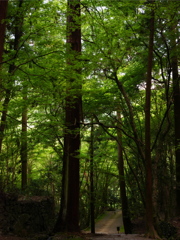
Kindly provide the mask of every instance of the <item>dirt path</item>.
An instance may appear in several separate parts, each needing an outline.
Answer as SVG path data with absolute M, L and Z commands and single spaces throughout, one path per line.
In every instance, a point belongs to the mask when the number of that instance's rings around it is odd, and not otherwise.
M 143 235 L 133 234 L 126 235 L 124 234 L 120 234 L 112 235 L 108 234 L 106 235 L 102 235 L 94 236 L 87 238 L 90 240 L 150 240 L 149 238 L 145 238 Z
M 137 234 L 127 234 L 122 233 L 123 231 L 122 212 L 119 210 L 115 210 L 117 211 L 107 211 L 103 217 L 103 218 L 97 221 L 95 227 L 96 234 L 89 237 L 90 240 L 133 240 L 149 240 L 149 238 L 145 238 L 143 235 Z M 118 235 L 117 228 L 118 227 L 120 227 L 120 232 Z M 89 233 L 91 231 L 86 231 L 86 233 Z
M 120 231 L 122 231 L 123 224 L 122 221 L 122 212 L 119 210 L 115 210 L 117 211 L 107 211 L 104 216 L 103 218 L 98 221 L 97 222 L 95 226 L 96 233 L 113 234 L 117 234 L 117 227 L 120 227 Z

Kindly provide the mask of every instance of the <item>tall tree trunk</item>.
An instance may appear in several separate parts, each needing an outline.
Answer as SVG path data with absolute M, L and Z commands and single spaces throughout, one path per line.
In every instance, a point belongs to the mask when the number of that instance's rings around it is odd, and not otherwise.
M 1 154 L 5 128 L 6 126 L 6 122 L 8 110 L 8 106 L 10 101 L 11 92 L 11 88 L 12 84 L 11 82 L 7 84 L 9 86 L 3 89 L 6 89 L 2 91 L 3 82 L 1 81 L 1 77 L 0 79 L 0 98 L 1 100 L 3 95 L 3 91 L 5 92 L 4 96 L 3 109 L 1 116 L 0 129 L 0 154 Z M 15 37 L 13 42 L 11 46 L 10 45 L 10 49 L 14 49 L 16 51 L 18 50 L 19 44 L 20 39 L 22 35 L 22 27 L 19 21 L 20 18 L 18 14 L 17 15 L 15 18 L 15 22 L 16 26 L 15 27 L 15 34 L 14 32 Z M 4 19 L 6 16 L 8 1 L 3 1 L 0 0 L 0 15 L 1 19 L 3 15 Z M 9 73 L 12 74 L 13 74 L 16 68 L 14 63 L 9 66 Z M 5 25 L 0 24 L 0 30 L 3 35 L 4 37 L 5 35 Z M 0 64 L 2 61 L 3 48 L 0 44 Z M 22 5 L 23 0 L 19 0 L 19 4 L 18 5 L 19 9 L 18 13 L 20 13 L 20 9 Z M 4 38 L 3 40 L 0 36 L 0 42 L 1 40 L 3 45 L 4 43 Z M 2 12 L 1 11 L 1 6 L 3 10 Z M 3 12 L 4 12 L 3 14 L 1 13 Z M 0 67 L 1 69 L 1 64 Z
M 5 29 L 6 25 L 4 21 L 2 21 L 6 19 L 8 3 L 8 0 L 0 0 L 0 71 L 1 69 L 1 63 L 3 59 L 3 57 L 2 59 L 4 47 L 5 35 Z M 10 96 L 11 92 L 10 87 L 9 87 L 5 89 L 5 93 L 3 106 L 3 110 L 1 115 L 0 130 L 0 154 L 2 150 L 2 144 L 6 122 L 8 105 L 10 100 Z M 19 41 L 22 34 L 18 34 L 23 32 L 19 29 L 21 29 L 22 28 L 17 25 L 15 28 L 15 37 L 12 46 L 9 47 L 15 49 L 13 50 L 18 50 Z M 15 65 L 13 64 L 11 64 L 9 68 L 9 73 L 13 73 L 15 69 Z M 2 99 L 2 86 L 3 84 L 1 78 L 0 79 L 0 99 Z M 15 23 L 18 24 L 18 22 L 19 16 L 15 19 Z M 19 6 L 20 8 L 22 4 L 22 0 L 19 0 Z
M 121 120 L 120 111 L 117 111 L 117 115 L 118 125 L 117 134 L 118 152 L 118 166 L 119 174 L 120 192 L 122 208 L 122 212 L 123 222 L 125 233 L 126 234 L 131 234 L 132 232 L 132 226 L 130 218 L 129 210 L 128 206 L 128 202 L 126 194 L 126 191 L 124 175 L 124 161 L 123 154 L 122 139 L 121 124 Z
M 3 59 L 4 46 L 5 38 L 6 22 L 5 22 L 7 14 L 8 2 L 8 0 L 0 0 L 0 74 L 1 74 L 2 63 Z M 3 136 L 5 127 L 5 123 L 4 121 L 6 118 L 5 113 L 4 115 L 5 109 L 6 109 L 8 104 L 7 97 L 5 97 L 5 100 L 3 105 L 3 109 L 4 109 L 1 116 L 0 133 L 0 152 L 1 154 L 2 144 Z M 0 100 L 2 99 L 2 80 L 0 75 Z M 10 94 L 8 93 L 7 93 L 6 96 Z
M 7 13 L 8 1 L 9 0 L 0 0 L 0 67 L 1 69 L 1 64 L 3 60 L 3 55 L 4 47 L 5 37 L 6 21 L 5 23 Z
M 177 31 L 177 25 L 172 28 L 172 35 L 173 33 L 172 40 L 172 49 L 173 53 L 171 61 L 172 70 L 173 86 L 174 109 L 174 121 L 175 125 L 174 129 L 175 135 L 175 147 L 176 165 L 176 192 L 177 214 L 180 214 L 180 126 L 179 122 L 180 116 L 180 82 L 179 84 L 180 78 L 178 72 L 178 65 L 177 48 L 176 37 L 178 40 Z
M 22 90 L 24 91 L 23 96 L 24 104 L 23 102 L 22 117 L 22 124 L 21 147 L 21 164 L 22 168 L 21 183 L 21 189 L 24 190 L 26 189 L 27 185 L 27 163 L 28 159 L 27 152 L 27 91 L 26 87 Z
M 0 154 L 2 150 L 2 145 L 3 141 L 5 128 L 6 124 L 6 120 L 7 116 L 8 107 L 10 99 L 11 91 L 10 89 L 6 89 L 5 94 L 5 96 L 3 104 L 3 109 L 1 117 L 0 128 Z
M 67 219 L 67 208 L 68 190 L 68 185 L 67 181 L 68 173 L 68 164 L 66 160 L 67 158 L 67 153 L 64 151 L 63 158 L 62 178 L 62 186 L 61 195 L 60 208 L 57 220 L 56 221 L 53 231 L 54 232 L 58 232 L 62 231 L 62 232 L 67 230 L 67 223 L 66 225 Z M 66 144 L 66 139 L 64 136 L 64 150 L 66 149 L 67 149 Z
M 79 180 L 79 162 L 80 140 L 80 124 L 81 102 L 81 86 L 79 77 L 81 70 L 79 66 L 79 59 L 81 52 L 81 38 L 80 15 L 80 0 L 68 0 L 67 13 L 67 72 L 67 93 L 65 111 L 65 128 L 64 143 L 63 176 L 61 202 L 61 207 L 58 219 L 55 226 L 54 231 L 65 231 L 76 232 L 80 231 L 79 224 L 79 189 L 80 185 Z
M 158 236 L 154 227 L 153 216 L 153 201 L 152 197 L 153 191 L 152 174 L 152 170 L 151 149 L 151 125 L 150 121 L 151 115 L 150 111 L 151 109 L 151 80 L 152 76 L 153 56 L 154 36 L 154 5 L 154 0 L 148 2 L 151 4 L 151 9 L 150 28 L 149 43 L 148 62 L 147 71 L 146 88 L 146 92 L 145 113 L 145 153 L 146 173 L 146 210 L 147 236 L 151 238 L 158 238 Z
M 91 224 L 91 233 L 95 234 L 95 203 L 94 186 L 94 134 L 93 117 L 91 120 L 91 128 L 90 145 L 90 208 Z

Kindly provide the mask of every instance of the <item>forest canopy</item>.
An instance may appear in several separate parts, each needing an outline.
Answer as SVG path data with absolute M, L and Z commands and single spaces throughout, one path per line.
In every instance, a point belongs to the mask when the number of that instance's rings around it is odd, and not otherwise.
M 173 216 L 180 213 L 180 113 L 179 60 L 180 50 L 179 46 L 180 2 L 171 0 L 138 0 L 134 1 L 120 0 L 64 0 L 10 0 L 0 2 L 0 165 L 0 191 L 5 192 L 13 192 L 30 195 L 50 195 L 54 197 L 59 214 L 55 229 L 74 231 L 79 230 L 91 225 L 93 231 L 94 219 L 107 209 L 122 208 L 125 232 L 131 233 L 130 222 L 136 217 L 146 215 L 147 230 L 150 236 L 156 236 L 154 219 L 168 220 Z M 63 208 L 67 213 L 63 216 Z M 71 222 L 72 216 L 77 216 Z

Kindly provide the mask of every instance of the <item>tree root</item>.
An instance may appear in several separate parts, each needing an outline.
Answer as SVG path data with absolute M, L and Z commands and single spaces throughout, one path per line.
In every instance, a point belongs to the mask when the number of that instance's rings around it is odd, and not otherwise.
M 149 238 L 158 240 L 162 240 L 162 239 L 158 234 L 154 227 L 155 226 L 152 226 L 145 235 L 146 238 Z

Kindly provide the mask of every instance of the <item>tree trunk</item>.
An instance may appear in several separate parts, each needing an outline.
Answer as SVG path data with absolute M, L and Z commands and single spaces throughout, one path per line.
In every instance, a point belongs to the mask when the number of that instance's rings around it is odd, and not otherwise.
M 5 128 L 6 126 L 6 122 L 8 110 L 8 106 L 10 101 L 12 83 L 8 83 L 8 87 L 6 89 L 4 86 L 5 97 L 4 95 L 3 110 L 1 115 L 0 130 L 0 154 L 1 154 Z M 22 27 L 19 21 L 20 18 L 18 14 L 17 15 L 15 19 L 15 24 L 17 24 L 15 28 L 15 34 L 14 32 L 15 37 L 11 47 L 10 45 L 10 49 L 14 49 L 16 51 L 18 50 L 19 44 L 20 39 L 22 35 Z M 8 1 L 2 1 L 0 0 L 0 15 L 1 19 L 6 17 L 7 8 L 8 4 Z M 14 63 L 9 66 L 9 72 L 10 74 L 14 72 L 16 68 Z M 0 78 L 0 99 L 2 99 L 3 92 L 2 89 L 3 83 Z M 0 24 L 0 30 L 5 37 L 5 25 Z M 0 64 L 2 61 L 3 48 L 0 44 Z M 20 8 L 22 5 L 23 0 L 19 0 L 19 6 L 18 4 L 19 9 L 18 13 L 20 13 Z M 4 45 L 4 41 L 1 37 L 0 40 Z M 1 11 L 1 10 L 1 6 L 4 12 L 3 15 Z M 2 53 L 1 51 L 2 49 Z M 1 69 L 1 65 L 0 67 Z
M 125 233 L 126 234 L 131 234 L 132 232 L 132 226 L 130 218 L 129 210 L 128 206 L 128 202 L 126 194 L 126 191 L 124 175 L 124 165 L 123 152 L 122 141 L 121 122 L 121 118 L 120 113 L 118 110 L 117 113 L 118 125 L 117 134 L 118 152 L 118 166 L 119 174 L 120 192 L 122 208 L 122 212 L 123 222 Z
M 8 106 L 10 100 L 10 96 L 11 92 L 10 89 L 6 89 L 4 102 L 3 105 L 3 109 L 1 117 L 0 128 L 0 154 L 2 150 L 2 144 L 4 136 L 4 134 L 6 123 L 7 114 Z
M 81 39 L 80 16 L 80 0 L 68 0 L 67 13 L 67 91 L 65 111 L 65 128 L 64 143 L 63 176 L 61 202 L 61 208 L 59 214 L 59 216 L 54 229 L 55 232 L 59 231 L 80 232 L 79 223 L 79 189 L 80 185 L 79 180 L 79 162 L 80 140 L 80 125 L 81 103 L 81 85 L 79 77 L 81 70 L 78 64 L 81 51 Z
M 8 0 L 0 0 L 0 73 L 1 71 L 2 63 L 3 59 L 4 45 L 5 39 L 5 35 L 6 25 L 5 20 L 6 20 L 8 4 Z M 6 118 L 5 113 L 4 115 L 5 110 L 3 110 L 1 117 L 0 134 L 0 152 L 1 154 L 2 144 L 3 136 L 5 127 L 5 123 L 4 121 Z M 9 93 L 6 93 L 5 102 L 4 100 L 3 109 L 5 109 L 7 107 L 8 103 L 8 101 L 7 101 Z M 1 75 L 0 78 L 0 101 L 2 98 L 2 84 Z
M 94 186 L 94 132 L 93 119 L 92 117 L 91 124 L 91 128 L 90 145 L 90 208 L 91 224 L 91 233 L 95 234 L 95 203 Z
M 0 67 L 1 69 L 1 64 L 3 60 L 4 43 L 5 41 L 5 34 L 6 24 L 4 20 L 6 19 L 7 11 L 8 4 L 8 0 L 0 0 Z
M 154 227 L 153 216 L 153 201 L 152 196 L 153 192 L 152 173 L 151 149 L 151 126 L 150 122 L 151 114 L 150 112 L 151 108 L 151 80 L 152 76 L 153 56 L 154 36 L 154 12 L 152 4 L 154 4 L 154 0 L 148 2 L 151 3 L 151 9 L 150 28 L 149 43 L 148 62 L 147 71 L 146 88 L 146 92 L 145 113 L 145 153 L 146 173 L 146 210 L 147 236 L 151 238 L 158 238 L 158 236 Z
M 3 52 L 4 48 L 5 32 L 5 22 L 3 22 L 3 19 L 6 19 L 7 10 L 8 4 L 8 0 L 0 0 L 0 23 L 1 21 L 0 28 L 0 68 L 1 70 L 1 65 Z M 6 122 L 8 106 L 10 100 L 11 88 L 12 87 L 9 87 L 5 89 L 5 96 L 4 98 L 3 109 L 1 117 L 0 130 L 0 154 L 2 150 L 2 144 Z M 15 28 L 15 37 L 11 47 L 10 45 L 10 48 L 13 48 L 14 50 L 18 50 L 19 41 L 22 35 L 21 26 L 17 25 Z M 13 64 L 12 63 L 9 67 L 9 73 L 13 73 L 15 69 L 15 65 Z M 3 84 L 1 78 L 0 79 L 0 99 L 2 99 L 2 86 Z M 15 18 L 15 23 L 18 24 L 19 16 L 17 16 L 16 20 Z M 22 0 L 19 0 L 19 8 L 20 8 L 22 4 Z
M 24 102 L 22 112 L 22 127 L 21 144 L 21 164 L 22 168 L 21 183 L 21 189 L 24 190 L 26 189 L 27 185 L 27 163 L 28 159 L 27 152 L 27 91 L 26 87 L 25 87 L 23 95 L 24 95 L 23 98 Z
M 175 135 L 175 147 L 176 165 L 176 196 L 177 210 L 177 214 L 180 214 L 180 126 L 179 122 L 180 116 L 180 84 L 179 82 L 180 80 L 178 72 L 178 62 L 176 40 L 176 34 L 174 33 L 177 33 L 176 28 L 176 26 L 172 28 L 174 36 L 172 36 L 172 46 L 173 55 L 171 60 L 172 72 L 173 84 L 173 88 L 174 108 L 174 121 L 175 125 L 174 129 Z
M 63 157 L 63 161 L 62 178 L 62 187 L 61 194 L 60 209 L 57 220 L 54 227 L 53 232 L 58 232 L 62 231 L 62 232 L 67 230 L 66 221 L 67 223 L 67 203 L 68 193 L 67 195 L 68 189 L 67 181 L 68 171 L 68 167 L 66 159 L 67 159 L 66 152 L 64 151 Z M 65 136 L 64 138 L 64 149 L 68 148 L 65 145 L 67 144 L 66 141 Z

